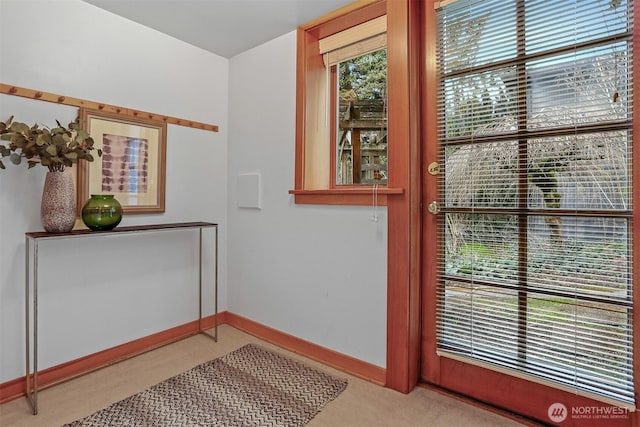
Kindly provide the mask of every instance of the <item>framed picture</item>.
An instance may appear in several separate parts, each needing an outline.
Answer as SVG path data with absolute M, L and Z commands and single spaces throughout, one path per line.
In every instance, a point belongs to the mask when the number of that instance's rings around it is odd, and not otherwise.
M 77 199 L 78 210 L 82 207 L 92 194 L 112 194 L 122 205 L 124 214 L 160 213 L 165 212 L 166 123 L 159 121 L 122 115 L 84 108 L 80 108 L 81 125 L 94 139 L 94 147 L 104 152 L 100 158 L 94 150 L 94 162 L 78 162 Z

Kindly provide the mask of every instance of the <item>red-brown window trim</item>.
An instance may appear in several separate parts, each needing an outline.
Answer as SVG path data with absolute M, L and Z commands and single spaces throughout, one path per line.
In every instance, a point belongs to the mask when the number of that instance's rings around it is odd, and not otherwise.
M 320 108 L 326 108 L 322 103 L 312 101 L 318 97 L 318 85 L 320 80 L 326 80 L 326 72 L 318 47 L 318 40 L 386 14 L 386 0 L 362 0 L 298 28 L 297 53 L 297 81 L 295 187 L 288 192 L 295 196 L 295 203 L 302 204 L 363 205 L 370 205 L 375 192 L 378 205 L 387 206 L 387 196 L 403 194 L 405 189 L 382 185 L 376 188 L 372 185 L 342 186 L 331 185 L 335 174 L 331 172 L 331 165 L 335 166 L 335 161 L 331 157 L 331 138 L 329 134 L 323 135 L 327 145 L 318 158 L 313 157 L 311 161 L 316 165 L 325 166 L 327 176 L 319 179 L 320 182 L 308 183 L 305 178 L 307 163 L 307 142 L 311 139 L 309 129 L 317 124 L 313 120 Z M 389 145 L 389 156 L 393 155 L 393 148 Z M 392 121 L 392 112 L 389 112 L 389 121 Z
M 289 193 L 294 195 L 297 204 L 323 204 L 346 205 L 372 205 L 372 197 L 376 196 L 378 205 L 383 206 L 387 206 L 387 196 L 392 195 L 400 195 L 404 193 L 403 188 L 396 188 L 380 187 L 375 189 L 371 186 L 358 186 L 356 187 L 346 186 L 343 188 L 336 189 L 336 188 L 312 190 L 290 190 Z

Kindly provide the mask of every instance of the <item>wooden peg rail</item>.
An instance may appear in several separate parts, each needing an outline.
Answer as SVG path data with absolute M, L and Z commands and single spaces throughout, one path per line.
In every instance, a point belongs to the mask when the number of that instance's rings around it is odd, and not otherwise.
M 205 130 L 214 132 L 218 132 L 218 126 L 209 124 L 192 121 L 169 116 L 162 115 L 136 110 L 70 97 L 9 85 L 0 82 L 0 93 L 28 98 L 54 103 L 79 107 L 83 107 L 107 112 L 120 114 L 126 116 L 149 119 L 166 122 L 166 123 Z M 5 120 L 9 117 L 0 119 Z

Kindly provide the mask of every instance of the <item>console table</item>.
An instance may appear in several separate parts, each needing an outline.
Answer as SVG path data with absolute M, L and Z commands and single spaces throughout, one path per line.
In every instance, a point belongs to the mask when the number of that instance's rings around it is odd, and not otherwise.
M 217 342 L 218 334 L 218 323 L 217 319 L 218 303 L 218 224 L 206 222 L 186 222 L 180 223 L 118 227 L 112 230 L 106 231 L 76 230 L 64 233 L 30 232 L 25 233 L 25 267 L 26 339 L 26 395 L 35 416 L 38 410 L 38 281 L 38 245 L 40 241 L 60 239 L 95 238 L 106 235 L 130 235 L 136 233 L 153 233 L 171 230 L 190 229 L 198 230 L 198 312 L 198 333 L 205 334 Z M 202 306 L 202 284 L 203 280 L 202 263 L 203 229 L 212 227 L 215 231 L 214 244 L 215 249 L 214 266 L 214 332 L 212 336 L 202 328 L 203 311 Z M 33 361 L 33 375 L 31 375 L 31 357 Z M 29 346 L 32 338 L 33 347 Z M 31 296 L 29 288 L 33 289 Z

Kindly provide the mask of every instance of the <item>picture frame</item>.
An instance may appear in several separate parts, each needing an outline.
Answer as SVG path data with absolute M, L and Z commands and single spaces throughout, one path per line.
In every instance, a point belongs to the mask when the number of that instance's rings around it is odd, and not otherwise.
M 103 151 L 102 157 L 97 155 L 97 151 L 93 151 L 94 162 L 78 162 L 77 191 L 77 203 L 79 212 L 92 194 L 111 194 L 121 203 L 124 214 L 138 214 L 161 213 L 165 211 L 166 155 L 166 136 L 167 126 L 165 122 L 139 117 L 134 117 L 86 108 L 79 108 L 80 125 L 93 137 L 95 148 Z

